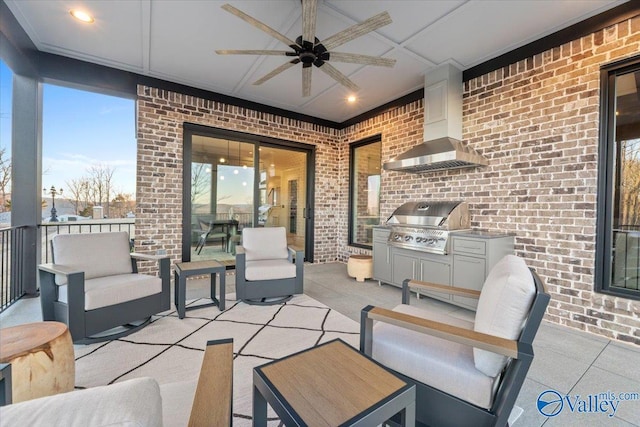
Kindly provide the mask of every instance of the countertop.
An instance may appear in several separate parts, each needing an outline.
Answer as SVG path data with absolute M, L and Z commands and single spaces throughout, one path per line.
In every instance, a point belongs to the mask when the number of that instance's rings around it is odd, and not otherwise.
M 451 234 L 457 237 L 468 237 L 477 238 L 492 239 L 497 238 L 512 237 L 516 235 L 514 234 L 497 232 L 477 230 L 459 230 L 457 231 L 451 231 Z

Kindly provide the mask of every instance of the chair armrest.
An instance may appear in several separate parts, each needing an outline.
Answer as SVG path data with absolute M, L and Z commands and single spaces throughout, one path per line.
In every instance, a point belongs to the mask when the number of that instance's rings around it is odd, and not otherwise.
M 477 299 L 480 297 L 480 291 L 471 289 L 463 288 L 447 285 L 437 284 L 429 282 L 415 280 L 409 279 L 403 280 L 403 304 L 409 304 L 408 293 L 409 289 L 437 292 Z
M 298 257 L 300 257 L 304 258 L 304 250 L 298 250 L 290 246 L 287 247 L 289 254 L 290 258 L 293 257 L 297 258 L 296 259 L 297 261 Z
M 11 365 L 8 363 L 0 364 L 0 406 L 4 406 L 12 403 L 12 384 Z
M 56 274 L 68 276 L 72 274 L 81 273 L 83 272 L 64 265 L 59 265 L 48 263 L 50 264 L 43 264 L 39 265 L 39 270 L 52 274 Z
M 157 255 L 134 252 L 130 254 L 131 258 L 150 261 L 158 261 L 162 259 L 169 258 L 169 255 L 166 254 L 162 255 Z
M 430 320 L 378 307 L 369 306 L 362 310 L 362 319 L 366 322 L 367 319 L 384 322 L 396 326 L 466 345 L 496 353 L 512 358 L 518 359 L 519 355 L 518 342 L 515 340 L 511 340 L 440 322 Z M 365 335 L 369 335 L 369 341 L 372 330 L 365 332 Z
M 244 246 L 238 245 L 236 247 L 236 254 L 240 254 L 244 255 L 245 253 L 245 251 L 243 247 Z

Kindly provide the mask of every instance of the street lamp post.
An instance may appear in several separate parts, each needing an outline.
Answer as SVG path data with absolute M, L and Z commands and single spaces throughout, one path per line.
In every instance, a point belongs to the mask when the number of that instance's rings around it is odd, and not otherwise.
M 43 192 L 46 194 L 50 194 L 52 198 L 52 205 L 50 222 L 58 222 L 57 212 L 55 206 L 55 196 L 58 195 L 62 195 L 63 191 L 63 189 L 61 188 L 57 189 L 52 185 L 50 189 L 43 188 Z

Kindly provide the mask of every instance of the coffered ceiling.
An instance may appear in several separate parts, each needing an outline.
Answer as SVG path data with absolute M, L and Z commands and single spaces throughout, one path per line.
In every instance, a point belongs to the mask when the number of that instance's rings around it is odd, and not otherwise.
M 392 58 L 397 61 L 393 68 L 331 62 L 335 67 L 360 87 L 355 103 L 347 103 L 346 98 L 353 93 L 314 67 L 310 97 L 302 97 L 301 65 L 294 66 L 259 86 L 251 84 L 290 59 L 278 56 L 216 55 L 215 49 L 288 49 L 284 44 L 222 9 L 227 2 L 293 40 L 302 33 L 301 0 L 256 1 L 152 0 L 4 0 L 38 50 L 82 60 L 219 93 L 336 122 L 341 122 L 421 88 L 424 83 L 424 76 L 432 67 L 448 62 L 463 70 L 467 69 L 623 3 L 619 0 L 499 0 L 387 1 L 339 0 L 318 0 L 316 35 L 321 40 L 387 10 L 393 22 L 341 46 L 337 51 Z M 93 24 L 80 23 L 71 17 L 69 10 L 84 9 L 96 19 Z

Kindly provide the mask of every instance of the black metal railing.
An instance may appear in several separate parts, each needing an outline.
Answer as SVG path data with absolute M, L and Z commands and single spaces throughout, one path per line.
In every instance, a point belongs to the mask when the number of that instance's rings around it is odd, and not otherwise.
M 43 223 L 41 226 L 41 240 L 42 244 L 41 263 L 47 263 L 52 262 L 51 257 L 51 239 L 58 234 L 68 234 L 91 233 L 118 231 L 127 231 L 132 242 L 135 237 L 135 232 L 134 219 L 127 219 L 118 221 L 108 220 L 94 220 L 71 222 Z
M 614 253 L 612 270 L 613 270 L 612 286 L 639 291 L 640 291 L 640 226 L 630 225 L 623 225 L 614 230 Z
M 16 254 L 23 254 L 23 248 L 25 236 L 25 232 L 28 227 L 9 227 L 0 229 L 0 246 L 1 250 L 0 259 L 0 313 L 18 300 L 25 294 L 24 281 L 22 277 L 23 268 L 22 267 L 23 257 Z

